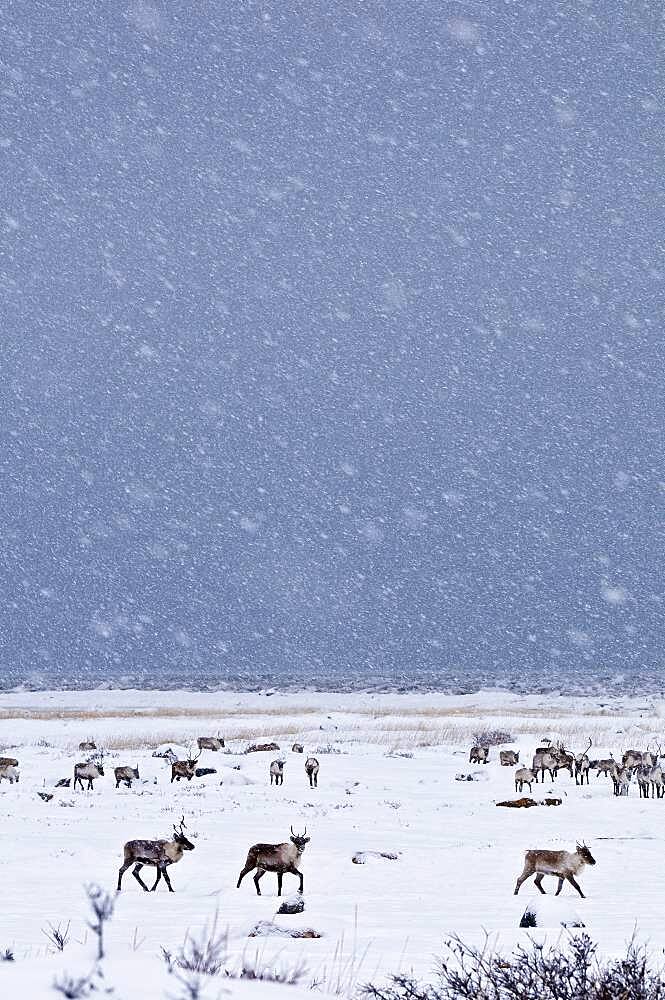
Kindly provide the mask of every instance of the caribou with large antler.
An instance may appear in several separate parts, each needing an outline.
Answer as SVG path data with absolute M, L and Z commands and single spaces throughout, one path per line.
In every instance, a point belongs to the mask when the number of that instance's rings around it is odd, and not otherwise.
M 124 861 L 119 870 L 118 877 L 117 890 L 121 891 L 122 875 L 131 865 L 135 865 L 132 873 L 145 891 L 155 891 L 161 877 L 163 876 L 169 891 L 174 892 L 167 871 L 168 866 L 181 860 L 184 852 L 193 850 L 194 846 L 184 834 L 185 825 L 184 814 L 177 829 L 174 823 L 174 840 L 134 840 L 124 843 Z M 140 871 L 144 865 L 149 865 L 157 868 L 157 876 L 154 884 L 150 890 L 140 877 Z
M 277 896 L 281 896 L 283 873 L 291 873 L 297 876 L 300 881 L 299 889 L 302 894 L 304 882 L 303 875 L 298 869 L 297 865 L 310 838 L 306 836 L 307 832 L 306 827 L 303 835 L 295 834 L 291 826 L 291 833 L 290 842 L 275 845 L 265 844 L 255 844 L 249 849 L 245 865 L 238 878 L 237 887 L 239 887 L 245 875 L 256 868 L 256 873 L 254 878 L 257 894 L 261 895 L 259 881 L 266 872 L 273 872 L 277 873 L 278 891 Z
M 191 750 L 186 761 L 182 761 L 178 760 L 172 761 L 171 768 L 171 783 L 175 781 L 180 781 L 181 778 L 185 778 L 190 782 L 194 776 L 196 769 L 196 765 L 201 754 L 201 749 L 195 758 L 191 758 Z

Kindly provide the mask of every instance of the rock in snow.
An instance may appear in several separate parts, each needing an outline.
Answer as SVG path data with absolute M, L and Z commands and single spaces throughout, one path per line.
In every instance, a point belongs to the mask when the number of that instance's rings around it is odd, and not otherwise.
M 585 922 L 581 918 L 574 902 L 569 899 L 555 896 L 541 896 L 530 901 L 527 906 L 518 925 L 523 928 L 535 927 L 544 928 L 549 928 L 561 926 L 566 927 L 586 927 Z
M 278 914 L 295 914 L 303 912 L 305 908 L 304 899 L 302 893 L 298 891 L 296 892 L 284 900 L 277 911 Z
M 373 851 L 360 851 L 355 853 L 352 858 L 352 862 L 355 864 L 365 864 L 367 861 L 375 858 L 389 860 L 399 860 L 401 852 L 387 852 Z

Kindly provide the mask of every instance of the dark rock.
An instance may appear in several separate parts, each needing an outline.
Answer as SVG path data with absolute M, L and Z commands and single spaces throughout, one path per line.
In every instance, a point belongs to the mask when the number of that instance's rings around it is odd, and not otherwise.
M 295 894 L 282 902 L 277 912 L 279 914 L 295 914 L 304 912 L 305 906 L 303 897 L 300 892 L 296 892 Z

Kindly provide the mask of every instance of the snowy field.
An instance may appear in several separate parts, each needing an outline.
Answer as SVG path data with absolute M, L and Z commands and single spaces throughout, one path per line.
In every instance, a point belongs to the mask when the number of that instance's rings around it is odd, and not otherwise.
M 564 800 L 560 808 L 497 809 L 497 800 L 514 797 L 513 768 L 500 767 L 498 746 L 484 767 L 467 763 L 474 732 L 490 729 L 509 730 L 525 765 L 542 738 L 561 739 L 577 754 L 593 739 L 592 758 L 665 741 L 665 703 L 634 700 L 610 703 L 553 696 L 521 697 L 493 692 L 467 696 L 419 695 L 214 694 L 97 691 L 5 694 L 0 697 L 0 748 L 20 761 L 20 783 L 0 782 L 0 823 L 5 856 L 0 914 L 0 951 L 12 949 L 14 962 L 0 962 L 0 991 L 2 996 L 54 997 L 53 981 L 65 973 L 81 977 L 93 968 L 95 947 L 84 886 L 95 883 L 113 895 L 125 840 L 166 838 L 183 815 L 195 850 L 169 869 L 175 892 L 144 893 L 128 871 L 106 932 L 105 986 L 125 1000 L 188 996 L 184 984 L 169 971 L 161 949 L 177 957 L 187 937 L 198 939 L 214 925 L 224 939 L 224 967 L 232 972 L 253 968 L 259 975 L 300 973 L 298 987 L 217 976 L 205 982 L 201 996 L 273 996 L 352 995 L 357 985 L 399 970 L 430 976 L 448 934 L 479 942 L 487 935 L 506 951 L 529 933 L 559 937 L 559 917 L 579 916 L 605 954 L 619 953 L 635 930 L 661 955 L 665 940 L 662 853 L 665 801 L 639 800 L 635 784 L 627 798 L 614 798 L 610 779 L 592 776 L 590 786 L 578 787 L 567 774 L 532 789 L 536 800 L 551 792 Z M 566 886 L 552 913 L 552 930 L 526 932 L 517 926 L 527 903 L 538 895 L 530 880 L 516 899 L 512 892 L 527 848 L 572 848 L 583 839 L 598 862 L 578 877 L 587 900 Z M 312 837 L 303 856 L 305 912 L 277 917 L 276 877 L 266 873 L 259 899 L 250 874 L 238 890 L 235 885 L 250 844 L 288 841 L 290 826 Z M 203 751 L 198 765 L 217 769 L 215 774 L 171 785 L 169 762 L 152 756 L 154 748 L 168 743 L 181 752 L 192 748 L 197 736 L 220 733 L 227 741 L 224 752 Z M 90 738 L 105 749 L 104 772 L 91 793 L 53 787 L 58 779 L 73 776 L 79 742 Z M 248 936 L 259 921 L 272 921 L 282 929 L 313 928 L 321 937 Z M 141 778 L 132 789 L 114 789 L 113 767 L 138 764 Z M 303 767 L 308 753 L 320 761 L 319 787 L 310 789 Z M 270 786 L 268 764 L 277 757 L 286 760 L 283 786 Z M 55 928 L 68 929 L 68 943 L 60 954 L 46 936 Z M 278 742 L 279 752 L 244 753 L 252 740 Z M 350 861 L 358 851 L 398 853 L 396 861 L 369 856 L 365 865 Z M 296 891 L 297 879 L 284 875 L 285 896 Z M 303 756 L 290 750 L 295 739 L 304 744 Z M 460 773 L 475 773 L 477 781 L 455 780 Z M 151 886 L 154 868 L 142 871 Z M 37 792 L 54 793 L 46 803 Z

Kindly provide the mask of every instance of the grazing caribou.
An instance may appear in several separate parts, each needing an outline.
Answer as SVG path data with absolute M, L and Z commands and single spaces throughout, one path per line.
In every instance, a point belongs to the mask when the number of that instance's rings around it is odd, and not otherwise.
M 320 766 L 318 760 L 313 757 L 308 757 L 305 763 L 305 771 L 309 779 L 310 787 L 318 787 L 318 774 Z
M 300 879 L 299 889 L 302 894 L 304 883 L 303 875 L 297 867 L 306 846 L 310 839 L 307 835 L 306 827 L 303 835 L 295 834 L 291 826 L 291 833 L 290 842 L 276 845 L 264 844 L 255 844 L 249 849 L 245 866 L 238 877 L 237 888 L 239 888 L 245 875 L 256 868 L 254 879 L 257 894 L 261 895 L 259 881 L 266 872 L 273 872 L 277 873 L 278 891 L 277 896 L 281 896 L 283 873 L 292 873 Z
M 97 747 L 94 741 L 84 741 L 80 742 L 78 748 L 80 752 L 89 752 L 96 751 Z
M 93 789 L 93 781 L 100 777 L 104 777 L 104 770 L 101 762 L 95 763 L 88 761 L 89 762 L 75 764 L 74 771 L 74 783 L 73 788 L 76 789 L 78 782 L 84 791 L 83 779 L 87 779 L 88 783 L 87 790 Z
M 122 875 L 131 865 L 135 865 L 132 873 L 144 890 L 149 891 L 155 891 L 161 877 L 163 876 L 169 891 L 174 892 L 167 871 L 168 866 L 181 860 L 184 852 L 193 850 L 194 846 L 183 833 L 185 826 L 183 815 L 178 828 L 173 824 L 174 834 L 173 840 L 134 840 L 126 842 L 124 846 L 124 861 L 118 872 L 117 891 L 121 891 Z M 144 865 L 154 866 L 157 870 L 157 876 L 154 884 L 150 890 L 140 877 L 140 871 Z
M 270 783 L 277 785 L 283 784 L 284 778 L 284 761 L 275 760 L 270 765 Z
M 489 759 L 489 747 L 475 746 L 471 748 L 469 756 L 469 762 L 477 764 L 487 763 Z
M 500 762 L 500 766 L 516 766 L 519 762 L 519 751 L 507 750 L 502 750 L 499 752 Z
M 612 772 L 616 764 L 616 761 L 611 754 L 609 758 L 597 760 L 590 764 L 596 771 L 596 777 L 598 777 L 602 774 L 606 777 Z
M 139 771 L 138 765 L 134 768 L 123 766 L 115 767 L 114 772 L 116 783 L 116 790 L 122 781 L 128 788 L 131 788 L 133 780 L 139 780 Z
M 555 752 L 542 748 L 538 748 L 533 758 L 531 770 L 534 772 L 536 783 L 538 780 L 538 772 L 540 771 L 543 784 L 545 780 L 545 770 L 549 772 L 551 781 L 555 779 L 558 768 L 558 757 Z
M 225 747 L 225 743 L 224 739 L 218 736 L 218 737 L 197 737 L 197 743 L 199 750 L 207 749 L 216 752 Z
M 586 898 L 575 878 L 585 865 L 596 865 L 595 861 L 586 845 L 576 844 L 576 852 L 543 850 L 530 850 L 525 853 L 525 865 L 522 873 L 518 878 L 514 892 L 516 896 L 523 882 L 535 873 L 534 882 L 541 893 L 546 894 L 542 886 L 543 875 L 552 875 L 558 878 L 558 887 L 555 894 L 559 896 L 565 879 L 579 892 L 581 897 Z
M 623 753 L 622 758 L 622 763 L 623 767 L 631 770 L 644 762 L 643 759 L 644 755 L 642 752 L 634 750 L 628 750 Z

